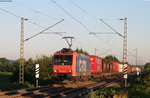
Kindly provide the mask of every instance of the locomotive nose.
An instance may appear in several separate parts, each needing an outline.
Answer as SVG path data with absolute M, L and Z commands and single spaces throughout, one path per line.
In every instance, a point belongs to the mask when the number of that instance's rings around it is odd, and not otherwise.
M 64 66 L 60 65 L 53 65 L 53 72 L 56 73 L 71 73 L 72 71 L 71 66 L 69 65 L 62 65 Z

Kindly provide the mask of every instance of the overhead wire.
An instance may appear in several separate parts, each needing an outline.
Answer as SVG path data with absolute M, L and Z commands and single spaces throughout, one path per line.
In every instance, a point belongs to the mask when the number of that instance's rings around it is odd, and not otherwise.
M 94 19 L 99 19 L 97 18 L 86 11 L 79 6 L 71 0 L 68 0 L 68 1 L 78 8 L 85 13 L 90 16 Z M 109 26 L 113 31 L 117 32 L 118 35 L 118 32 Z M 117 20 L 115 19 L 111 19 L 112 20 Z M 107 25 L 108 25 L 108 24 L 107 23 Z M 104 27 L 104 26 L 103 25 L 103 27 Z M 106 32 L 106 29 L 105 30 Z M 119 33 L 119 35 L 120 35 L 120 34 Z M 109 19 L 109 20 L 110 20 L 110 19 Z
M 92 46 L 85 44 L 82 42 L 76 39 L 77 42 L 83 46 L 87 47 L 94 51 L 95 50 L 95 48 L 92 47 Z M 101 52 L 103 50 L 107 50 L 105 49 L 101 49 Z M 97 50 L 100 51 L 100 49 L 96 49 Z
M 54 2 L 56 1 L 50 0 L 62 10 L 66 13 L 77 22 L 83 26 L 86 30 L 91 31 L 83 24 L 81 24 L 83 23 L 78 20 L 68 12 L 59 5 L 57 4 L 59 3 Z M 84 44 L 79 41 L 78 40 L 79 43 L 87 47 L 89 47 L 88 45 Z M 80 37 L 80 36 L 79 35 L 79 37 Z M 92 47 L 90 47 L 90 48 L 91 48 Z M 94 48 L 93 47 L 93 49 L 94 49 Z
M 57 3 L 53 0 L 51 0 L 54 4 L 67 14 L 73 19 L 77 22 L 88 31 L 90 32 L 91 30 L 81 22 L 68 12 Z
M 82 42 L 80 41 L 76 38 L 76 39 L 79 43 L 80 44 L 85 46 L 86 47 L 93 49 L 96 49 L 90 46 L 94 44 L 92 42 L 89 47 L 89 43 L 88 45 L 84 43 L 83 44 L 83 40 Z M 70 27 L 73 31 L 76 31 L 76 29 L 72 27 L 70 23 L 66 20 L 66 23 L 67 21 Z M 78 37 L 82 37 L 78 34 L 77 35 Z M 66 26 L 68 26 L 67 24 Z M 68 28 L 67 27 L 67 29 L 68 29 Z M 78 31 L 77 30 L 77 32 L 78 32 Z M 95 44 L 95 46 L 96 46 L 96 45 Z
M 107 41 L 103 40 L 103 39 L 96 35 L 95 34 L 96 37 L 107 44 L 111 47 L 113 47 L 113 45 L 112 45 Z
M 90 46 L 83 43 L 78 40 L 77 39 L 78 44 L 79 42 L 80 44 L 92 49 L 96 49 L 95 48 L 91 47 Z
M 89 13 L 78 5 L 71 0 L 68 0 L 68 1 L 79 9 L 92 18 L 96 20 L 100 20 L 98 18 Z M 102 25 L 103 25 L 103 24 L 102 23 Z M 103 27 L 104 29 L 104 26 Z
M 49 30 L 43 26 L 40 25 L 34 22 L 27 19 L 23 19 L 26 21 L 32 24 L 44 29 L 44 31 L 47 30 L 47 31 L 51 31 L 52 32 L 48 34 L 53 34 L 51 33 L 55 34 L 61 35 L 58 33 L 54 32 L 54 33 L 53 32 L 52 30 Z M 0 10 L 14 16 L 20 19 L 24 17 L 21 17 L 15 14 L 4 9 L 0 8 Z M 64 20 L 63 18 L 61 21 Z M 35 35 L 37 35 L 36 33 Z M 52 26 L 53 26 L 53 25 L 52 24 Z M 39 33 L 38 32 L 38 34 L 39 34 Z M 27 39 L 26 38 L 26 40 L 27 40 Z
M 43 33 L 45 31 L 49 29 L 62 22 L 63 20 L 64 22 L 64 19 L 60 21 L 47 28 L 36 34 L 26 39 L 25 41 L 27 41 L 36 36 Z
M 5 12 L 14 16 L 18 18 L 23 18 L 19 16 L 6 10 L 1 8 L 0 9 L 1 11 Z
M 71 0 L 67 0 L 79 9 L 94 19 L 99 19 L 89 13 L 83 9 L 78 5 Z M 106 43 L 111 46 L 114 46 L 112 45 L 106 41 L 97 36 L 98 38 Z M 104 25 L 103 26 L 104 28 Z M 106 29 L 105 30 L 106 32 Z
M 77 22 L 83 26 L 86 30 L 90 32 L 91 30 L 84 25 L 83 23 L 78 20 L 68 12 L 57 3 L 53 0 L 51 0 L 54 4 L 62 10 L 72 18 Z M 84 12 L 87 14 L 88 14 L 86 11 L 82 10 Z M 83 44 L 86 46 L 88 45 Z M 93 49 L 95 49 L 94 47 Z M 77 5 L 76 4 L 76 6 L 77 6 Z M 78 7 L 79 7 L 79 6 L 78 5 Z M 81 9 L 81 8 L 80 7 L 80 9 Z M 80 43 L 81 43 L 81 42 L 80 41 Z
M 96 17 L 89 13 L 78 5 L 71 0 L 68 0 L 70 3 L 79 9 L 84 13 L 92 18 L 93 18 L 97 23 L 99 19 Z M 96 26 L 92 27 L 95 28 L 95 27 Z
M 68 0 L 68 1 L 81 10 L 88 15 L 94 19 L 99 19 L 97 18 L 86 11 L 79 6 L 71 0 Z
M 115 47 L 114 47 L 115 46 L 109 43 L 109 42 L 104 40 L 98 36 L 96 35 L 95 35 L 98 39 L 106 43 L 107 45 L 111 47 L 111 50 L 113 46 L 114 49 L 115 50 L 116 49 L 117 50 L 119 49 Z M 119 51 L 120 51 L 121 50 L 119 50 Z M 118 51 L 117 52 L 118 54 Z
M 1 11 L 5 12 L 14 16 L 20 19 L 23 18 L 15 14 L 4 9 L 0 8 Z M 42 28 L 44 29 L 46 28 L 38 24 L 27 19 L 26 21 L 28 21 L 30 23 Z
M 86 11 L 84 10 L 76 4 L 71 0 L 67 0 L 69 1 L 75 6 L 77 7 L 88 15 L 94 19 L 99 19 L 94 16 L 90 14 Z M 111 47 L 113 47 L 113 45 L 112 45 L 106 41 L 97 36 L 96 37 L 101 40 L 107 44 Z
M 45 13 L 42 12 L 38 10 L 36 10 L 32 8 L 26 6 L 15 1 L 13 3 L 19 6 L 27 9 L 33 12 L 38 13 L 44 16 L 46 16 L 52 19 L 58 20 L 62 20 L 60 19 L 54 18 L 50 16 Z M 29 20 L 27 21 L 35 25 L 44 29 L 46 28 L 40 25 L 35 22 L 33 22 Z M 49 30 L 47 31 L 51 31 L 51 32 L 53 31 Z
M 36 10 L 34 9 L 19 3 L 15 1 L 13 1 L 13 3 L 19 6 L 29 10 L 33 12 L 38 13 L 44 16 L 48 17 L 52 19 L 58 20 L 62 20 L 60 19 L 58 19 L 51 16 L 45 13 L 38 10 Z
M 129 51 L 127 50 L 128 53 L 134 57 L 137 57 Z
M 5 12 L 14 16 L 18 18 L 23 18 L 19 16 L 4 9 L 0 8 L 1 11 Z M 25 20 L 32 24 L 36 25 L 37 26 L 45 29 L 46 28 L 32 21 L 28 20 Z M 79 41 L 78 42 L 83 45 L 92 49 L 96 49 L 92 47 L 89 47 L 89 45 L 84 44 Z M 83 25 L 82 23 L 77 20 L 79 23 Z M 89 28 L 84 27 L 87 29 Z M 74 19 L 76 19 L 75 17 Z M 32 10 L 32 9 L 31 8 L 31 10 Z M 33 11 L 34 11 L 34 10 L 33 9 Z M 73 17 L 72 16 L 72 18 L 73 18 Z
M 50 0 L 55 4 L 62 10 L 66 13 L 72 18 L 79 23 L 85 28 L 89 31 L 91 31 L 86 27 L 84 27 L 86 26 L 80 23 L 82 22 L 79 21 L 69 13 L 64 9 L 57 3 L 53 0 Z M 67 0 L 70 2 L 75 6 L 81 10 L 88 15 L 94 19 L 99 19 L 94 16 L 90 14 L 86 11 L 84 10 L 76 4 L 71 0 Z M 104 42 L 110 46 L 111 48 L 114 47 L 114 46 L 109 43 L 106 41 L 97 36 L 96 37 Z M 118 33 L 118 32 L 117 31 L 117 33 Z M 115 48 L 116 48 L 117 47 L 115 47 Z

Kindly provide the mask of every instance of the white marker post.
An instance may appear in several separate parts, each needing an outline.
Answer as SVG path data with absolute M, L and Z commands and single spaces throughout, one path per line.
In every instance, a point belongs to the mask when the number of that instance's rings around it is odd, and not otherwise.
M 139 76 L 140 70 L 137 66 L 136 71 L 138 76 Z
M 36 87 L 38 87 L 38 83 L 39 75 L 39 64 L 36 64 L 35 69 L 35 73 L 36 83 Z
M 127 84 L 127 76 L 128 78 L 127 73 L 128 73 L 127 68 L 127 64 L 124 64 L 124 73 L 125 85 L 126 88 Z

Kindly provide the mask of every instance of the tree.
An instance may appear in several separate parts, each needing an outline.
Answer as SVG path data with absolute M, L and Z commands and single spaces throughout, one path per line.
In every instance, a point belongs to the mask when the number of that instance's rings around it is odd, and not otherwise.
M 3 72 L 13 72 L 16 68 L 17 67 L 13 66 L 13 62 L 12 61 L 5 58 L 0 58 L 0 71 Z
M 85 51 L 82 49 L 75 48 L 77 49 L 73 51 L 79 53 L 89 56 L 89 53 Z
M 34 79 L 35 75 L 35 66 L 34 62 L 30 57 L 29 60 L 25 60 L 24 69 L 24 80 L 32 84 L 34 84 L 35 78 Z M 13 73 L 11 81 L 14 82 L 18 82 L 19 80 L 19 70 L 20 60 L 19 59 L 17 60 L 12 64 L 17 67 L 15 71 Z
M 144 65 L 144 69 L 150 69 L 150 62 L 149 62 Z
M 115 56 L 109 55 L 104 58 L 105 59 L 109 61 L 116 62 L 120 62 Z
M 18 82 L 19 80 L 19 70 L 20 60 L 19 59 L 15 61 L 14 60 L 13 64 L 16 68 L 13 72 L 12 79 L 11 77 L 11 82 Z
M 25 70 L 25 77 L 24 75 L 25 81 L 27 81 L 32 84 L 34 84 L 35 80 L 35 64 L 33 59 L 31 58 L 29 58 L 25 63 L 25 68 L 24 66 Z
M 44 56 L 43 54 L 42 58 L 36 58 L 38 59 L 34 62 L 40 65 L 40 70 L 39 75 L 40 73 L 40 79 L 44 80 L 51 79 L 52 73 L 52 58 L 50 57 Z

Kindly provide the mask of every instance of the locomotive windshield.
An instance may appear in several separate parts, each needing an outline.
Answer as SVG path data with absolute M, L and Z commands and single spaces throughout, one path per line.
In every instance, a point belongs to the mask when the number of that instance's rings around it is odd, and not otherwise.
M 72 60 L 73 56 L 71 55 L 54 55 L 53 62 L 54 65 L 72 65 Z

